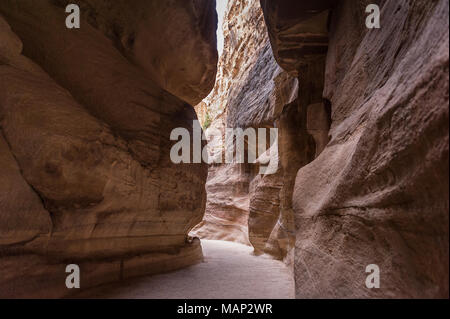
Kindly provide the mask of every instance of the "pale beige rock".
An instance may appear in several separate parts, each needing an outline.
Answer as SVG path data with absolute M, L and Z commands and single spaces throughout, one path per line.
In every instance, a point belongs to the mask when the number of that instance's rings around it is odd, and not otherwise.
M 249 200 L 249 174 L 245 172 L 245 164 L 224 164 L 210 166 L 206 185 L 207 199 L 205 215 L 202 222 L 193 229 L 191 235 L 206 239 L 231 241 L 244 244 L 249 245 L 248 230 Z
M 83 16 L 81 30 L 64 29 L 64 0 L 26 1 L 1 0 L 0 5 L 0 264 L 0 297 L 58 297 L 68 294 L 64 284 L 66 263 L 79 263 L 85 274 L 83 284 L 87 286 L 179 268 L 201 261 L 200 241 L 187 235 L 195 225 L 193 236 L 233 241 L 253 246 L 255 255 L 267 253 L 293 267 L 297 298 L 448 298 L 448 191 L 448 0 L 382 1 L 382 29 L 367 30 L 365 8 L 370 0 L 334 1 L 261 0 L 262 10 L 257 1 L 231 0 L 224 25 L 225 49 L 219 63 L 219 78 L 212 93 L 198 105 L 212 87 L 215 69 L 214 1 L 130 1 L 80 0 Z M 206 165 L 171 165 L 169 132 L 177 126 L 192 130 L 192 120 L 197 119 L 189 103 L 196 104 L 202 124 L 223 134 L 226 127 L 278 127 L 279 166 L 276 175 L 258 176 L 258 170 L 265 153 L 253 164 L 218 164 L 210 165 L 205 196 Z M 381 288 L 369 290 L 365 285 L 368 264 L 377 264 L 381 271 Z M 208 152 L 214 157 L 223 150 L 224 145 L 214 141 Z M 175 19 L 180 27 L 162 22 Z
M 225 139 L 225 128 L 230 126 L 228 122 L 229 107 L 230 99 L 235 98 L 242 88 L 246 77 L 255 63 L 260 50 L 268 40 L 264 30 L 264 23 L 261 10 L 258 4 L 253 1 L 243 0 L 229 1 L 223 25 L 224 41 L 224 48 L 223 53 L 219 60 L 217 80 L 213 91 L 196 108 L 203 125 L 207 116 L 212 120 L 211 128 L 219 130 L 222 134 L 222 145 L 209 145 L 209 154 L 217 154 L 224 151 Z M 233 164 L 219 164 L 210 166 L 206 187 L 208 195 L 204 220 L 194 229 L 193 234 L 202 238 L 228 240 L 248 244 L 249 185 L 250 179 L 249 165 Z M 272 71 L 279 68 L 274 62 L 272 66 Z M 253 32 L 260 29 L 260 32 Z
M 315 153 L 319 154 L 328 141 L 328 115 L 324 107 L 311 107 L 322 101 L 324 57 L 323 53 L 308 61 L 307 65 L 301 64 L 303 73 L 299 81 L 277 66 L 268 36 L 264 34 L 263 41 L 259 42 L 260 48 L 255 57 L 248 57 L 250 65 L 239 81 L 240 85 L 230 92 L 227 103 L 227 122 L 230 127 L 275 127 L 279 129 L 278 149 L 280 161 L 278 171 L 274 176 L 257 176 L 258 169 L 251 169 L 249 196 L 249 239 L 257 253 L 265 252 L 292 264 L 292 251 L 294 244 L 294 229 L 292 203 L 292 194 L 297 170 L 314 159 Z M 315 39 L 313 34 L 306 33 L 301 37 L 306 40 Z M 308 131 L 308 123 L 313 134 Z
M 264 200 L 255 200 L 252 204 L 249 221 L 250 239 L 256 251 L 268 253 L 277 258 L 282 259 L 291 267 L 293 260 L 293 249 L 295 240 L 294 213 L 292 206 L 292 198 L 297 170 L 306 165 L 314 159 L 315 144 L 313 139 L 306 130 L 306 120 L 305 111 L 297 101 L 285 106 L 281 115 L 275 122 L 279 130 L 278 142 L 279 168 L 276 174 L 254 178 L 252 182 L 256 190 L 268 188 L 267 192 L 255 192 L 256 197 Z M 265 201 L 268 197 L 272 198 L 271 202 L 279 204 L 279 210 L 272 208 L 269 215 Z M 272 194 L 274 190 L 278 191 L 278 199 Z

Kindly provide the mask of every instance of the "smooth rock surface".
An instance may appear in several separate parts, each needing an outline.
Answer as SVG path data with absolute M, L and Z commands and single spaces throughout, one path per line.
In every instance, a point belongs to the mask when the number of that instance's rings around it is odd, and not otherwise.
M 68 30 L 65 25 L 66 12 L 53 1 L 1 1 L 0 6 L 0 78 L 1 178 L 5 193 L 0 196 L 1 217 L 0 222 L 1 253 L 0 265 L 3 270 L 0 282 L 2 297 L 60 297 L 67 293 L 64 283 L 66 264 L 77 263 L 89 270 L 84 283 L 89 286 L 119 279 L 184 267 L 202 260 L 201 248 L 188 238 L 189 230 L 202 220 L 206 197 L 204 187 L 207 171 L 206 164 L 173 164 L 169 157 L 171 145 L 170 134 L 173 128 L 184 127 L 192 132 L 192 122 L 196 117 L 193 108 L 183 100 L 185 96 L 176 97 L 159 85 L 157 79 L 143 67 L 135 64 L 105 33 L 82 19 L 82 29 Z M 182 31 L 195 34 L 190 40 L 211 47 L 214 41 L 206 35 L 198 35 L 198 26 L 215 20 L 215 11 L 208 9 L 207 2 L 184 1 L 164 9 L 182 14 L 193 27 Z M 209 74 L 214 60 L 212 54 L 198 70 L 191 70 L 194 79 L 199 77 L 198 72 Z M 113 7 L 98 7 L 99 14 L 108 16 Z M 202 85 L 194 94 L 202 98 L 208 93 L 197 95 L 207 88 Z M 188 11 L 195 3 L 197 12 Z M 185 58 L 184 53 L 178 51 L 179 56 Z M 7 197 L 13 190 L 16 195 Z
M 245 165 L 236 164 L 210 165 L 206 186 L 206 190 L 208 195 L 207 199 L 205 215 L 201 223 L 196 226 L 191 232 L 191 236 L 197 236 L 201 238 L 217 240 L 225 240 L 250 245 L 248 234 L 249 194 L 249 176 L 245 172 Z
M 99 30 L 112 41 L 114 45 L 127 59 L 136 64 L 143 70 L 162 88 L 192 105 L 199 103 L 212 89 L 214 85 L 217 67 L 216 30 L 217 23 L 216 6 L 216 0 L 167 0 L 163 1 L 155 0 L 115 0 L 113 6 L 109 0 L 52 0 L 64 9 L 68 3 L 78 4 L 86 21 L 95 28 Z M 168 27 L 172 22 L 174 27 Z

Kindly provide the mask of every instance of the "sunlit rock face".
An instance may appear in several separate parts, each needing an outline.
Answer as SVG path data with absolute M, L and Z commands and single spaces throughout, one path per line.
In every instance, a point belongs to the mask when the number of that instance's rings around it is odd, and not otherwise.
M 381 29 L 367 30 L 365 8 L 369 1 L 341 1 L 332 8 L 332 16 L 329 26 L 329 45 L 325 65 L 323 95 L 332 111 L 330 141 L 316 159 L 298 171 L 293 198 L 295 214 L 295 265 L 296 295 L 300 298 L 362 298 L 369 297 L 448 298 L 448 267 L 449 253 L 448 149 L 448 1 L 398 1 L 389 0 L 378 2 L 382 11 Z M 275 54 L 282 67 L 290 71 L 293 65 L 301 65 L 305 60 L 301 50 L 290 60 L 286 60 L 280 49 L 290 45 L 291 40 L 283 26 L 289 26 L 293 20 L 279 14 L 298 2 L 262 0 Z M 376 264 L 381 272 L 380 289 L 366 288 L 366 266 Z M 307 130 L 315 137 L 313 127 L 319 126 L 311 124 Z M 296 20 L 301 22 L 303 18 L 300 10 Z M 302 79 L 302 66 L 298 75 Z M 303 47 L 300 39 L 297 47 Z
M 298 97 L 299 83 L 296 77 L 290 75 L 279 66 L 274 57 L 261 8 L 257 1 L 230 1 L 223 26 L 225 39 L 224 52 L 219 61 L 218 77 L 215 88 L 207 98 L 196 107 L 204 123 L 211 119 L 210 129 L 218 129 L 224 134 L 225 127 L 232 128 L 279 128 L 279 157 L 278 170 L 275 174 L 264 176 L 259 174 L 258 166 L 252 163 L 240 164 L 216 164 L 210 166 L 206 187 L 208 196 L 205 217 L 201 224 L 195 228 L 193 234 L 203 238 L 227 240 L 250 244 L 254 247 L 257 254 L 266 253 L 280 259 L 285 259 L 292 250 L 294 241 L 292 200 L 292 194 L 296 173 L 300 167 L 307 164 L 314 155 L 314 144 L 306 130 L 307 114 L 300 114 Z M 304 127 L 299 131 L 298 126 Z
M 229 125 L 229 101 L 237 96 L 241 92 L 250 71 L 257 62 L 260 52 L 268 41 L 261 9 L 255 1 L 230 0 L 228 5 L 223 24 L 224 44 L 223 53 L 219 60 L 216 84 L 212 92 L 196 108 L 204 126 L 208 117 L 211 122 L 209 129 L 218 129 L 225 138 L 225 127 L 234 127 Z M 208 196 L 204 220 L 194 229 L 193 234 L 202 238 L 213 239 L 221 239 L 249 244 L 248 231 L 249 198 L 250 166 L 242 164 L 219 164 L 210 166 L 206 187 Z M 210 149 L 211 153 L 224 150 L 224 146 L 211 145 Z M 277 68 L 276 63 L 271 63 L 271 69 Z
M 0 296 L 59 297 L 69 292 L 65 286 L 65 266 L 70 263 L 78 264 L 83 272 L 83 288 L 114 280 L 173 269 L 199 262 L 202 258 L 199 242 L 187 240 L 189 230 L 200 222 L 204 213 L 206 197 L 204 186 L 207 173 L 206 164 L 173 164 L 169 157 L 171 145 L 170 134 L 173 128 L 183 127 L 192 132 L 192 122 L 196 117 L 193 107 L 186 102 L 200 100 L 208 94 L 208 82 L 213 81 L 215 73 L 215 11 L 210 8 L 212 1 L 172 1 L 170 6 L 164 2 L 150 2 L 154 9 L 161 3 L 161 10 L 169 16 L 178 16 L 183 21 L 186 47 L 198 46 L 194 56 L 189 57 L 189 50 L 172 52 L 166 56 L 161 52 L 151 53 L 142 48 L 124 52 L 106 30 L 112 24 L 136 33 L 136 43 L 145 42 L 145 33 L 173 29 L 174 40 L 167 36 L 166 41 L 174 41 L 180 36 L 178 26 L 158 25 L 155 20 L 149 25 L 143 20 L 134 25 L 127 25 L 126 13 L 135 9 L 126 1 L 104 7 L 102 1 L 83 1 L 80 6 L 88 19 L 82 19 L 80 29 L 69 30 L 65 26 L 66 12 L 59 1 L 1 1 L 0 6 L 0 144 L 1 153 L 0 238 L 1 259 Z M 140 59 L 170 66 L 175 59 L 187 67 L 178 73 L 161 70 L 165 85 Z M 114 21 L 116 12 L 122 12 L 124 20 Z M 170 89 L 170 84 L 183 90 L 179 92 Z M 192 83 L 192 91 L 186 90 Z

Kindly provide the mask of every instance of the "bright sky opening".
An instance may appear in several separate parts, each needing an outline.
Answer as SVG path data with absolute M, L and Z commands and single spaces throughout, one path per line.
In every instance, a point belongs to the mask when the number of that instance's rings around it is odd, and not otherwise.
M 227 8 L 228 0 L 216 0 L 216 8 L 218 15 L 218 19 L 217 40 L 217 49 L 220 57 L 220 55 L 222 55 L 224 44 L 224 40 L 223 31 L 222 27 L 226 10 Z

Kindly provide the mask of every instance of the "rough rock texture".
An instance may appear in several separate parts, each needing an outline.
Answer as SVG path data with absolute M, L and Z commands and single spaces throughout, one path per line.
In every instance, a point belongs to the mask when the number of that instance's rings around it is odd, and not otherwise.
M 327 25 L 329 17 L 329 10 L 338 0 L 299 1 L 285 0 L 274 1 L 272 0 L 260 0 L 268 30 L 269 36 L 275 57 L 277 61 L 283 69 L 296 76 L 303 76 L 304 72 L 299 71 L 309 64 L 313 63 L 327 53 L 328 41 L 328 34 Z
M 277 258 L 284 259 L 288 264 L 292 263 L 294 240 L 294 221 L 292 205 L 292 197 L 297 171 L 318 156 L 328 142 L 329 112 L 322 98 L 325 58 L 325 52 L 321 43 L 316 45 L 322 48 L 313 56 L 309 53 L 305 55 L 305 61 L 299 64 L 295 63 L 285 70 L 281 69 L 275 61 L 280 57 L 271 49 L 272 31 L 269 24 L 269 37 L 264 27 L 264 35 L 259 42 L 259 49 L 255 54 L 255 58 L 248 58 L 252 66 L 240 77 L 239 84 L 234 90 L 230 90 L 227 103 L 227 126 L 245 128 L 276 127 L 279 133 L 278 142 L 279 166 L 276 175 L 259 175 L 256 168 L 250 169 L 249 208 L 248 228 L 250 241 L 255 249 L 255 253 L 268 253 Z M 314 44 L 317 37 L 305 24 L 292 25 L 290 30 L 295 32 L 294 38 L 298 37 L 310 44 Z M 317 23 L 326 23 L 327 19 L 322 17 Z M 262 11 L 258 11 L 258 20 Z M 324 24 L 320 29 L 327 29 Z M 318 15 L 329 14 L 325 12 Z
M 224 44 L 223 53 L 219 60 L 216 84 L 212 92 L 196 108 L 203 125 L 207 116 L 211 121 L 211 129 L 217 129 L 221 131 L 223 138 L 222 146 L 211 145 L 209 152 L 213 154 L 224 149 L 225 128 L 228 127 L 228 106 L 229 100 L 237 95 L 245 83 L 245 79 L 249 71 L 255 64 L 261 49 L 267 42 L 263 17 L 259 5 L 253 1 L 243 0 L 230 0 L 228 5 L 223 24 Z M 206 187 L 208 195 L 204 220 L 191 234 L 208 239 L 224 239 L 249 244 L 248 233 L 249 187 L 250 177 L 248 165 L 236 164 L 218 164 L 210 166 Z M 272 63 L 272 68 L 277 66 Z
M 292 194 L 297 170 L 313 160 L 316 150 L 313 137 L 307 131 L 309 122 L 311 132 L 322 138 L 324 133 L 321 118 L 320 105 L 317 111 L 306 112 L 307 108 L 299 106 L 299 79 L 290 75 L 279 66 L 274 57 L 265 25 L 261 8 L 256 1 L 230 1 L 224 24 L 225 43 L 223 56 L 219 60 L 218 80 L 214 89 L 208 97 L 197 107 L 200 117 L 213 119 L 211 127 L 223 130 L 224 126 L 231 128 L 278 128 L 279 136 L 278 147 L 279 157 L 278 170 L 276 174 L 264 176 L 258 174 L 258 165 L 250 164 L 222 164 L 210 166 L 207 185 L 208 198 L 205 218 L 193 233 L 198 236 L 210 239 L 224 239 L 252 244 L 257 254 L 267 253 L 291 263 L 294 240 L 294 223 L 292 205 Z M 312 69 L 311 80 L 304 84 L 312 93 L 305 98 L 315 93 L 321 99 L 321 92 L 313 89 L 317 82 L 323 83 L 323 70 L 319 75 L 318 81 L 316 69 Z M 328 132 L 326 127 L 325 138 Z
M 256 254 L 269 253 L 293 266 L 297 298 L 351 298 L 448 297 L 449 248 L 448 125 L 448 0 L 376 0 L 382 9 L 381 29 L 368 30 L 365 26 L 367 0 L 317 1 L 279 0 L 244 0 L 231 0 L 224 26 L 225 46 L 214 91 L 197 108 L 203 125 L 224 132 L 225 127 L 278 127 L 279 170 L 274 175 L 258 175 L 258 164 L 213 164 L 209 169 L 205 198 L 206 165 L 173 165 L 169 159 L 171 129 L 179 126 L 192 130 L 192 120 L 197 119 L 190 104 L 198 104 L 212 86 L 215 72 L 214 0 L 133 1 L 79 0 L 83 13 L 82 29 L 68 31 L 64 26 L 66 0 L 1 0 L 0 5 L 0 241 L 0 297 L 58 297 L 68 293 L 64 285 L 66 264 L 77 263 L 82 268 L 83 288 L 135 276 L 175 269 L 201 260 L 200 242 L 186 235 L 206 215 L 192 233 L 205 238 L 230 240 L 252 245 Z M 377 264 L 382 272 L 379 290 L 365 287 L 368 264 Z M 216 143 L 208 150 L 214 155 L 224 147 Z M 170 19 L 178 22 L 177 26 L 165 23 Z
M 448 298 L 449 241 L 448 230 L 448 79 L 448 1 L 387 1 L 377 1 L 382 10 L 381 29 L 368 30 L 365 26 L 365 8 L 371 1 L 342 1 L 334 7 L 330 25 L 329 44 L 324 82 L 325 106 L 332 108 L 331 140 L 317 159 L 299 170 L 293 195 L 296 230 L 295 263 L 296 297 L 301 298 L 350 298 L 377 297 Z M 369 263 L 380 266 L 381 276 L 380 289 L 367 289 L 365 268 Z M 289 69 L 278 48 L 290 45 L 289 41 L 283 44 L 283 31 L 271 29 L 275 39 L 274 50 L 280 57 L 279 62 Z M 282 16 L 267 9 L 268 26 L 290 25 Z M 303 64 L 304 56 L 298 51 L 297 62 L 293 61 L 292 65 Z M 278 1 L 263 0 L 262 3 L 272 3 L 265 8 L 273 8 Z M 307 126 L 312 135 L 318 126 L 312 124 Z M 297 1 L 285 1 L 285 11 Z M 300 23 L 303 18 L 300 11 L 297 16 Z
M 0 208 L 2 215 L 0 226 L 0 246 L 19 244 L 33 239 L 42 234 L 46 234 L 50 231 L 51 225 L 50 216 L 44 208 L 40 199 L 26 182 L 21 174 L 20 169 L 6 142 L 2 136 L 0 136 L 0 176 L 2 176 L 2 182 L 0 185 Z
M 57 297 L 69 292 L 65 287 L 65 264 L 76 263 L 80 265 L 84 288 L 107 281 L 179 268 L 202 260 L 199 241 L 189 242 L 186 234 L 202 219 L 206 197 L 204 186 L 207 168 L 205 164 L 173 164 L 169 157 L 171 142 L 169 136 L 173 128 L 184 127 L 192 131 L 192 122 L 196 117 L 193 108 L 180 99 L 189 100 L 181 92 L 179 98 L 165 91 L 154 74 L 117 49 L 117 44 L 95 28 L 100 26 L 82 21 L 82 29 L 72 30 L 65 29 L 65 11 L 52 1 L 1 1 L 0 6 L 0 75 L 0 154 L 2 189 L 0 197 L 0 265 L 2 269 L 0 297 Z M 161 9 L 169 15 L 182 15 L 187 23 L 182 32 L 196 35 L 185 39 L 186 45 L 210 48 L 215 44 L 215 38 L 205 33 L 215 31 L 213 26 L 198 36 L 197 27 L 215 20 L 215 13 L 206 1 L 174 1 L 172 8 L 163 4 Z M 200 99 L 207 94 L 206 78 L 210 78 L 214 54 L 206 49 L 194 53 L 198 60 L 205 60 L 205 65 L 193 64 L 193 68 L 165 77 L 168 84 L 172 76 L 182 82 L 185 73 L 186 83 L 201 83 L 192 87 L 193 100 Z M 174 58 L 186 62 L 195 57 L 178 50 L 178 56 L 148 56 L 148 60 L 159 59 L 162 65 L 169 65 Z M 108 16 L 114 5 L 107 9 L 96 7 L 100 16 Z M 129 12 L 124 1 L 116 9 Z M 91 17 L 98 17 L 91 12 L 85 11 Z M 146 36 L 138 32 L 140 41 Z M 194 13 L 185 7 L 197 9 Z M 88 1 L 100 5 L 101 1 Z
M 267 39 L 266 29 L 260 7 L 252 1 L 242 0 L 229 0 L 222 27 L 224 42 L 224 50 L 219 60 L 216 81 L 214 88 L 210 93 L 203 101 L 206 105 L 212 119 L 214 119 L 222 113 L 226 113 L 228 100 L 230 96 L 237 95 L 236 91 L 240 90 L 247 74 L 254 65 L 258 57 L 258 53 L 265 44 Z

